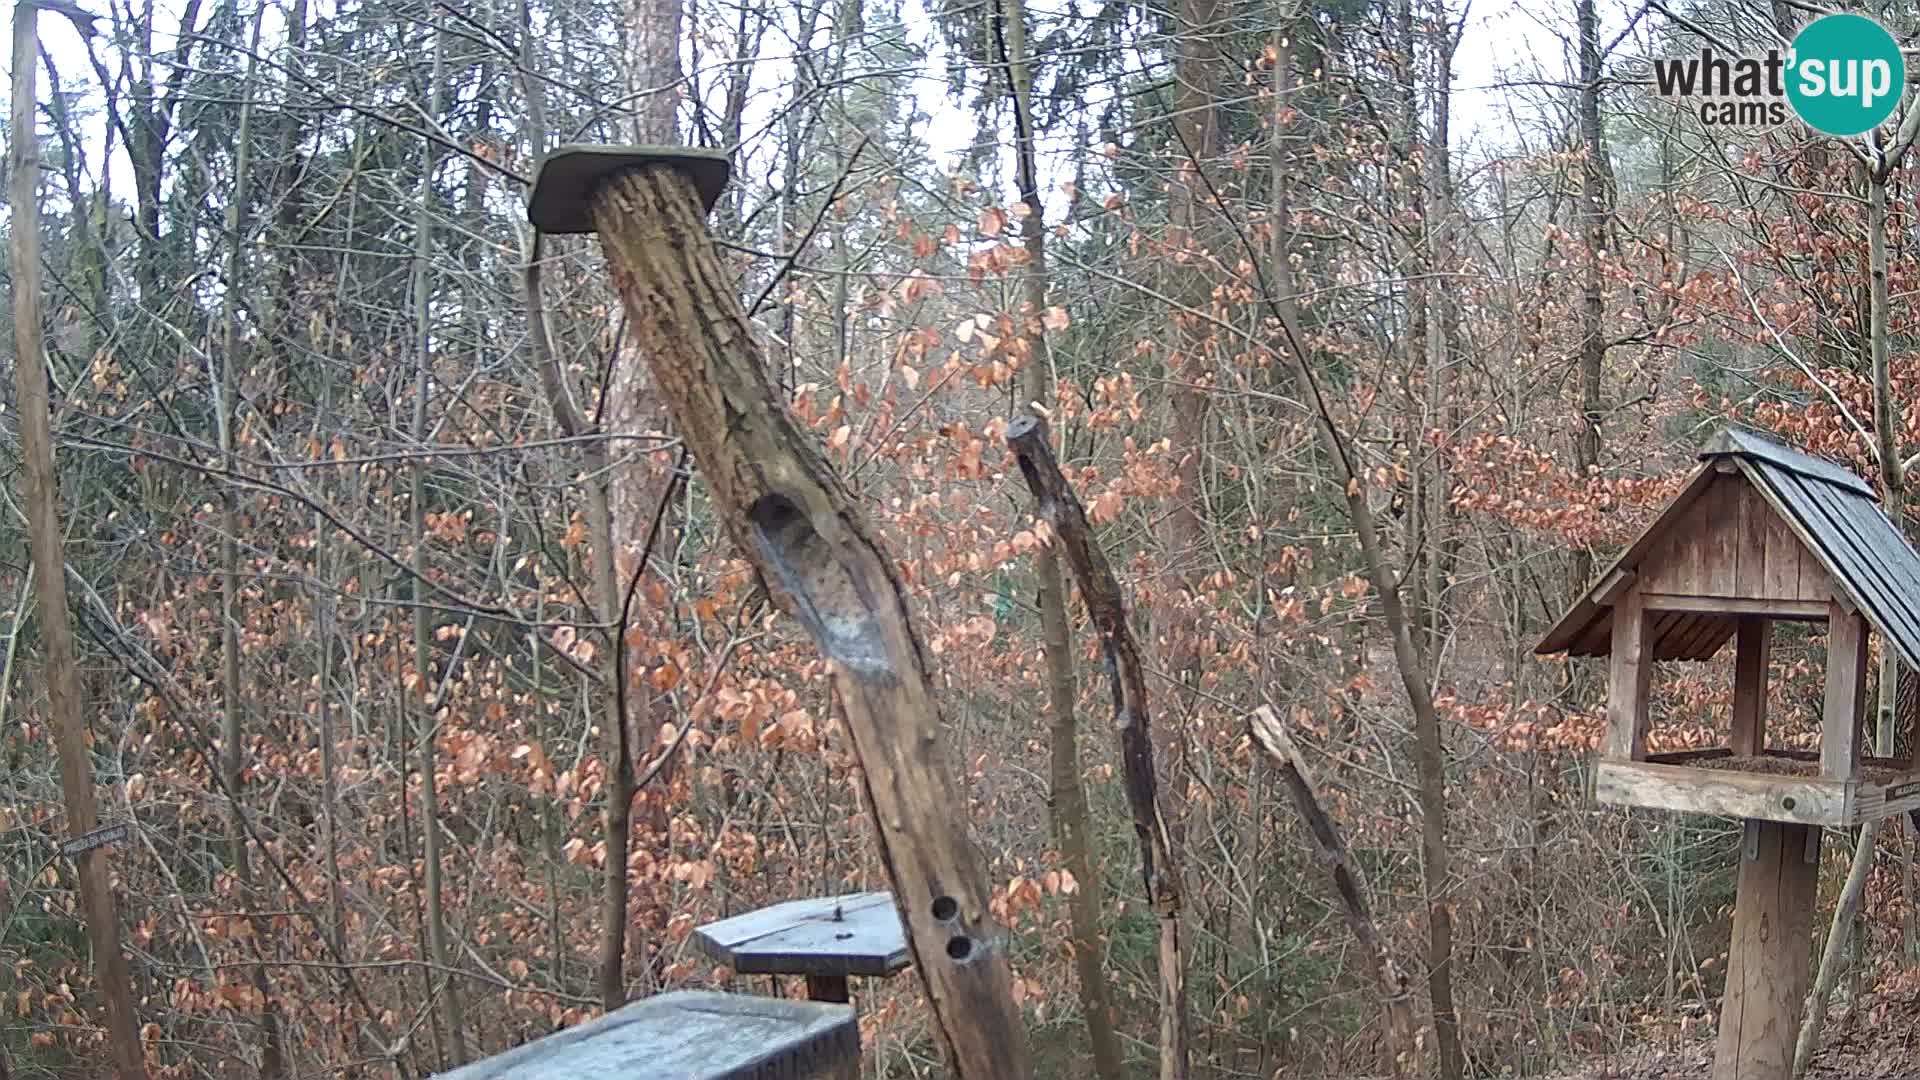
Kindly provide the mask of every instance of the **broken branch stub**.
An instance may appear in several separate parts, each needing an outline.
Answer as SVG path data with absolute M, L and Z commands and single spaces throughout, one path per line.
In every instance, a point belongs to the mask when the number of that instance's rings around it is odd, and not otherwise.
M 1318 798 L 1309 767 L 1278 713 L 1269 706 L 1260 706 L 1249 719 L 1249 733 L 1279 771 L 1300 816 L 1325 859 L 1351 931 L 1364 950 L 1378 987 L 1387 1027 L 1387 1050 L 1393 1075 L 1405 1075 L 1416 1069 L 1418 1048 L 1407 976 L 1397 967 L 1371 913 L 1360 868 L 1351 859 L 1344 840 Z
M 722 266 L 705 221 L 704 190 L 679 153 L 598 154 L 599 176 L 582 179 L 576 161 L 563 186 L 541 191 L 558 154 L 544 162 L 529 211 L 538 220 L 572 191 L 589 192 L 591 223 L 600 235 L 607 264 L 656 386 L 697 463 L 730 536 L 759 571 L 775 602 L 796 617 L 831 663 L 886 867 L 933 1017 L 957 1076 L 990 1080 L 1031 1076 L 1028 1042 L 1012 1000 L 1010 972 L 1002 935 L 989 910 L 985 870 L 967 834 L 965 798 L 940 750 L 938 710 L 894 567 L 871 535 L 856 504 L 769 383 L 750 321 Z
M 1184 974 L 1184 948 L 1180 938 L 1181 878 L 1176 847 L 1160 803 L 1151 736 L 1144 668 L 1128 619 L 1123 593 L 1103 551 L 1093 542 L 1091 526 L 1072 487 L 1061 472 L 1052 451 L 1045 421 L 1032 415 L 1012 420 L 1004 436 L 1073 574 L 1094 625 L 1100 633 L 1111 680 L 1123 768 L 1123 782 L 1140 844 L 1143 876 L 1148 897 L 1161 925 L 1159 960 L 1161 980 L 1161 1080 L 1184 1079 L 1188 1069 L 1188 1016 Z

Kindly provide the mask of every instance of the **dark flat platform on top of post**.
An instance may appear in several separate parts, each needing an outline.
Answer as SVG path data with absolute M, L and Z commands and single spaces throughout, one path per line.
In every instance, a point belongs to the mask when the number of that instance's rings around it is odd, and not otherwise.
M 592 197 L 601 182 L 625 169 L 643 165 L 667 165 L 682 171 L 691 179 L 707 211 L 711 211 L 728 182 L 731 167 L 725 151 L 681 146 L 571 144 L 560 146 L 542 156 L 527 206 L 528 218 L 540 231 L 551 234 L 581 234 L 595 231 L 591 215 Z
M 681 1080 L 767 1080 L 851 1075 L 860 1057 L 856 1015 L 848 1006 L 699 991 L 683 991 L 650 997 L 594 1020 L 442 1075 L 442 1080 L 641 1080 L 648 1077 Z

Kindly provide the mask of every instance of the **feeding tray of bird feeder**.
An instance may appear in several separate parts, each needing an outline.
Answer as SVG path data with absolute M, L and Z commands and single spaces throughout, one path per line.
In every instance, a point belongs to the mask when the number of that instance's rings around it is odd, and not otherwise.
M 912 962 L 892 893 L 877 891 L 784 902 L 696 928 L 694 937 L 704 953 L 732 967 L 737 974 L 806 975 L 811 999 L 848 1002 L 848 976 L 891 977 Z
M 1920 667 L 1920 558 L 1883 511 L 1870 485 L 1836 464 L 1795 451 L 1753 432 L 1729 428 L 1701 451 L 1702 463 L 1663 512 L 1554 626 L 1535 651 L 1609 658 L 1607 735 L 1595 775 L 1595 796 L 1604 803 L 1822 826 L 1851 826 L 1920 807 L 1920 777 L 1911 760 L 1867 757 L 1862 746 L 1869 632 L 1910 666 Z M 1727 746 L 1664 754 L 1648 752 L 1650 668 L 1655 660 L 1709 660 L 1731 640 L 1736 644 L 1731 735 Z M 1769 750 L 1766 745 L 1767 667 L 1774 621 L 1825 623 L 1829 642 L 1819 752 Z

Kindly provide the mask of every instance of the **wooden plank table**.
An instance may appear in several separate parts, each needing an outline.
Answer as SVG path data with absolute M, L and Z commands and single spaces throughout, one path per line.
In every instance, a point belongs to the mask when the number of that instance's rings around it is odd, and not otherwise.
M 892 977 L 912 962 L 902 926 L 891 892 L 878 891 L 784 902 L 696 928 L 695 939 L 702 951 L 741 974 L 802 975 L 807 978 L 809 997 L 816 1001 L 849 1002 L 848 976 Z
M 682 991 L 649 997 L 602 1017 L 442 1075 L 441 1080 L 801 1080 L 805 1078 L 845 1078 L 857 1076 L 860 1050 L 856 1015 L 848 1006 L 702 991 Z

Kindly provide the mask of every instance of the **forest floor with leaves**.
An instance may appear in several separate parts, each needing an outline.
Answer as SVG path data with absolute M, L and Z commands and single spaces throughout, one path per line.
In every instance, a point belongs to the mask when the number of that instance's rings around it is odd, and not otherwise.
M 1807 1080 L 1920 1080 L 1920 990 L 1887 995 L 1865 995 L 1858 1010 L 1830 1017 L 1822 1044 L 1805 1073 Z M 1555 1075 L 1555 1080 L 1710 1080 L 1714 1047 L 1711 1041 L 1700 1041 L 1670 1050 L 1629 1051 Z

